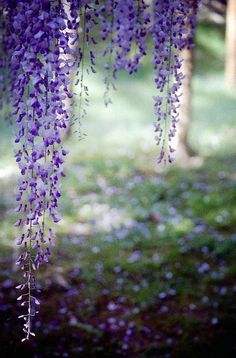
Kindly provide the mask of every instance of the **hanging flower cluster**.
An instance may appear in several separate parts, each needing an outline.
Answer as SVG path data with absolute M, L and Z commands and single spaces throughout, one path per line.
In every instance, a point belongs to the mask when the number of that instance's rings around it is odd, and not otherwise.
M 111 101 L 109 97 L 109 91 L 111 86 L 115 89 L 113 81 L 116 77 L 116 73 L 121 70 L 127 71 L 130 75 L 138 70 L 142 57 L 147 54 L 147 35 L 150 29 L 151 16 L 149 6 L 145 1 L 141 0 L 136 1 L 130 0 L 125 1 L 107 0 L 100 9 L 99 14 L 99 21 L 101 24 L 100 36 L 103 41 L 106 41 L 106 46 L 102 56 L 108 59 L 104 67 L 107 71 L 107 75 L 105 78 L 106 91 L 105 92 L 105 104 L 108 105 Z
M 54 234 L 47 222 L 51 220 L 56 223 L 60 220 L 57 210 L 58 200 L 60 196 L 60 177 L 64 176 L 62 165 L 67 152 L 61 145 L 61 131 L 66 128 L 70 115 L 65 107 L 64 99 L 72 96 L 68 89 L 69 81 L 68 77 L 74 62 L 68 55 L 72 55 L 70 49 L 70 43 L 73 39 L 73 34 L 65 30 L 69 19 L 63 8 L 59 2 L 31 1 L 21 1 L 8 9 L 11 20 L 8 31 L 12 34 L 12 47 L 10 51 L 10 69 L 14 77 L 11 82 L 11 99 L 17 126 L 15 157 L 20 169 L 21 176 L 18 182 L 17 206 L 16 210 L 20 215 L 14 226 L 23 228 L 16 245 L 21 245 L 25 248 L 16 262 L 24 272 L 24 282 L 17 287 L 21 292 L 18 298 L 22 306 L 27 306 L 26 313 L 21 316 L 24 320 L 25 340 L 33 335 L 31 321 L 37 310 L 38 300 L 35 296 L 36 289 L 34 271 L 38 269 L 43 262 L 48 262 L 48 258 L 51 254 L 50 247 L 53 243 Z
M 105 81 L 106 90 L 104 103 L 109 104 L 108 91 L 118 71 L 124 70 L 131 74 L 138 70 L 143 56 L 147 55 L 148 44 L 152 38 L 153 46 L 153 62 L 156 88 L 160 92 L 155 98 L 155 112 L 157 117 L 155 128 L 157 142 L 160 146 L 159 162 L 172 162 L 173 147 L 169 144 L 175 133 L 178 120 L 179 92 L 183 78 L 179 53 L 183 49 L 191 46 L 198 0 L 153 0 L 152 4 L 144 0 L 44 0 L 30 1 L 2 0 L 0 5 L 2 25 L 0 30 L 1 44 L 0 72 L 2 99 L 6 94 L 10 83 L 10 96 L 16 126 L 15 155 L 21 174 L 18 182 L 17 207 L 18 219 L 14 225 L 22 230 L 17 242 L 23 249 L 17 262 L 24 272 L 24 280 L 17 288 L 20 292 L 18 299 L 26 311 L 20 316 L 24 321 L 25 340 L 32 336 L 32 322 L 39 304 L 34 272 L 51 256 L 50 248 L 55 237 L 50 222 L 57 223 L 60 219 L 58 212 L 58 200 L 60 196 L 60 181 L 64 174 L 62 165 L 67 152 L 62 145 L 62 133 L 69 125 L 73 116 L 67 100 L 73 98 L 72 87 L 72 71 L 77 71 L 79 87 L 79 121 L 85 115 L 88 102 L 88 89 L 84 80 L 84 73 L 95 73 L 95 60 L 102 56 L 96 45 L 102 43 L 102 55 L 105 59 L 107 74 Z
M 77 17 L 77 23 L 76 34 L 77 32 L 76 40 L 73 44 L 74 48 L 74 57 L 76 60 L 75 64 L 76 68 L 76 76 L 79 77 L 75 85 L 79 85 L 78 102 L 78 117 L 71 119 L 73 125 L 77 120 L 79 123 L 79 137 L 82 137 L 81 128 L 81 120 L 85 117 L 87 113 L 86 108 L 89 104 L 89 94 L 85 79 L 85 74 L 96 73 L 95 64 L 95 59 L 96 57 L 94 49 L 98 43 L 95 38 L 96 34 L 98 12 L 97 5 L 100 3 L 97 1 L 91 2 L 93 1 L 84 0 L 79 2 L 75 0 L 71 1 L 71 5 L 75 14 L 75 20 Z
M 171 163 L 174 159 L 172 153 L 175 151 L 170 142 L 176 134 L 176 127 L 179 120 L 179 115 L 178 110 L 180 101 L 179 97 L 181 96 L 180 90 L 184 76 L 181 71 L 182 60 L 179 54 L 182 50 L 191 46 L 198 2 L 195 0 L 186 1 L 182 0 L 162 1 L 154 0 L 152 36 L 153 40 L 153 63 L 155 74 L 155 83 L 156 87 L 161 93 L 154 97 L 155 108 L 155 112 L 157 119 L 155 124 L 156 140 L 161 149 L 158 159 L 158 163 L 167 162 Z
M 101 16 L 102 22 L 102 27 L 101 36 L 104 41 L 108 37 L 110 38 L 108 49 L 104 52 L 104 56 L 109 51 L 114 53 L 113 63 L 114 71 L 125 70 L 131 74 L 137 71 L 141 59 L 146 53 L 147 46 L 146 39 L 148 26 L 150 23 L 150 14 L 147 10 L 148 6 L 143 0 L 137 1 L 130 0 L 122 1 L 108 0 L 105 4 L 101 11 L 105 14 Z M 110 22 L 107 22 L 107 13 L 110 13 L 111 18 Z

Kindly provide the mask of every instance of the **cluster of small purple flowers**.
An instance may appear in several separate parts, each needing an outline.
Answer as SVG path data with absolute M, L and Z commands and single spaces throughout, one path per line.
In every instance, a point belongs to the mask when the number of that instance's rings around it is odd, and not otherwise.
M 77 40 L 72 45 L 74 49 L 74 54 L 76 70 L 76 76 L 78 78 L 75 84 L 79 86 L 79 98 L 78 103 L 74 103 L 78 108 L 78 116 L 74 118 L 71 117 L 71 122 L 74 123 L 75 121 L 79 122 L 79 137 L 82 138 L 81 127 L 81 120 L 86 116 L 87 112 L 86 108 L 89 104 L 89 95 L 88 88 L 85 82 L 85 74 L 96 73 L 96 66 L 95 61 L 96 57 L 94 49 L 95 49 L 97 44 L 96 35 L 96 30 L 98 23 L 97 19 L 98 17 L 99 1 L 95 1 L 85 0 L 79 2 L 75 0 L 71 0 L 71 5 L 76 13 L 73 15 L 76 20 L 77 17 L 77 26 L 75 31 Z M 66 5 L 70 5 L 69 1 Z M 71 80 L 72 83 L 72 77 Z
M 67 152 L 62 146 L 61 139 L 61 131 L 66 127 L 70 115 L 65 107 L 64 99 L 72 96 L 68 89 L 69 81 L 68 77 L 73 65 L 73 60 L 66 57 L 70 52 L 70 44 L 74 39 L 73 33 L 66 31 L 67 22 L 71 22 L 70 27 L 73 27 L 73 23 L 69 18 L 59 2 L 31 1 L 20 2 L 8 8 L 8 15 L 11 19 L 8 30 L 11 34 L 12 47 L 9 51 L 11 73 L 15 75 L 11 82 L 11 100 L 17 125 L 15 157 L 20 169 L 21 177 L 18 181 L 18 193 L 16 197 L 18 204 L 16 210 L 20 215 L 14 226 L 22 228 L 17 244 L 25 248 L 16 262 L 24 272 L 24 282 L 17 287 L 22 293 L 19 297 L 22 306 L 27 306 L 27 312 L 21 316 L 25 321 L 24 325 L 25 339 L 32 335 L 31 321 L 36 312 L 35 304 L 40 303 L 31 292 L 36 291 L 34 271 L 38 269 L 43 262 L 47 262 L 51 253 L 50 249 L 55 235 L 47 223 L 51 220 L 56 223 L 60 220 L 57 210 L 58 199 L 61 195 L 60 190 L 60 177 L 64 176 L 62 165 Z
M 115 89 L 113 81 L 116 77 L 116 72 L 123 70 L 131 74 L 138 70 L 142 57 L 147 54 L 147 36 L 150 31 L 151 19 L 150 7 L 145 1 L 141 0 L 136 1 L 130 0 L 125 1 L 113 0 L 106 0 L 99 11 L 99 21 L 101 25 L 100 34 L 101 39 L 107 43 L 102 55 L 108 59 L 104 67 L 107 71 L 107 75 L 105 79 L 106 90 L 105 95 L 105 104 L 108 105 L 111 101 L 109 97 L 109 92 L 111 85 Z
M 148 7 L 143 1 L 137 1 L 129 0 L 127 1 L 109 1 L 112 14 L 112 26 L 107 27 L 105 20 L 102 23 L 106 25 L 103 29 L 103 33 L 109 34 L 111 39 L 109 46 L 110 50 L 114 52 L 114 71 L 125 70 L 131 74 L 136 71 L 137 71 L 140 60 L 146 54 L 147 44 L 146 45 L 147 28 L 150 23 L 150 13 L 146 11 Z
M 138 70 L 142 57 L 147 54 L 149 34 L 153 37 L 153 60 L 155 75 L 155 84 L 160 93 L 155 99 L 155 109 L 157 120 L 155 127 L 157 142 L 161 148 L 158 162 L 173 162 L 172 154 L 174 150 L 169 143 L 175 133 L 178 120 L 179 91 L 182 81 L 180 51 L 191 45 L 198 0 L 153 0 L 152 6 L 144 0 L 92 0 L 61 0 L 16 1 L 3 0 L 0 5 L 4 26 L 1 30 L 2 46 L 0 63 L 1 69 L 0 77 L 10 79 L 10 97 L 17 129 L 15 141 L 15 157 L 20 169 L 21 176 L 18 183 L 17 210 L 19 217 L 14 226 L 22 228 L 17 244 L 23 247 L 22 253 L 16 262 L 24 272 L 24 282 L 17 287 L 22 293 L 18 298 L 22 306 L 27 306 L 27 312 L 21 316 L 24 320 L 25 341 L 32 335 L 32 319 L 37 311 L 38 299 L 34 296 L 36 289 L 34 272 L 48 259 L 55 235 L 50 227 L 50 221 L 56 223 L 60 220 L 57 209 L 60 196 L 60 178 L 65 176 L 62 166 L 67 152 L 62 145 L 62 133 L 72 119 L 71 108 L 66 107 L 66 100 L 73 98 L 71 82 L 72 78 L 71 74 L 77 66 L 80 82 L 79 105 L 79 118 L 85 114 L 84 106 L 88 103 L 88 91 L 84 81 L 84 67 L 88 72 L 95 72 L 95 59 L 100 57 L 100 53 L 95 51 L 97 43 L 101 41 L 106 43 L 102 55 L 107 61 L 105 68 L 109 71 L 105 80 L 106 94 L 118 70 L 124 70 L 131 74 Z
M 176 127 L 179 120 L 179 114 L 178 110 L 181 96 L 180 90 L 184 76 L 181 70 L 182 61 L 180 55 L 181 50 L 191 47 L 195 25 L 198 0 L 182 0 L 162 1 L 154 0 L 153 14 L 154 18 L 152 30 L 153 46 L 153 63 L 155 74 L 154 78 L 156 87 L 161 93 L 154 97 L 155 112 L 157 120 L 155 124 L 156 140 L 158 145 L 160 145 L 160 152 L 157 163 L 166 162 L 172 163 L 174 159 L 172 154 L 175 150 L 172 146 L 171 141 L 176 133 Z

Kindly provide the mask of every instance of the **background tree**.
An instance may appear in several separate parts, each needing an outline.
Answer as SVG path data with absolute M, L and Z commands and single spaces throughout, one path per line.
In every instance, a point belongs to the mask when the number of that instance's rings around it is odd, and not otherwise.
M 177 133 L 176 140 L 176 146 L 178 150 L 176 154 L 176 159 L 185 166 L 188 163 L 189 159 L 194 153 L 190 146 L 188 142 L 188 136 L 191 123 L 192 113 L 192 78 L 193 72 L 192 74 L 193 68 L 193 49 L 184 49 L 181 54 L 183 61 L 183 66 L 182 68 L 184 76 L 185 76 L 181 90 L 182 94 L 180 98 L 180 120 Z
M 230 88 L 236 88 L 236 1 L 234 0 L 228 0 L 227 6 L 226 17 L 226 50 L 225 67 L 225 71 L 226 79 L 227 83 Z

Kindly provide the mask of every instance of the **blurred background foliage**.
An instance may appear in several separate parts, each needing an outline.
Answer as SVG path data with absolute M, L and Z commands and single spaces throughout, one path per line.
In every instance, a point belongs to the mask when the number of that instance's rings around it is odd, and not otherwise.
M 152 71 L 148 58 L 139 73 L 131 78 L 121 73 L 116 83 L 117 91 L 111 93 L 113 104 L 107 108 L 103 105 L 103 70 L 85 79 L 91 96 L 87 116 L 81 126 L 87 137 L 79 142 L 77 133 L 68 133 L 64 141 L 70 152 L 65 167 L 67 175 L 63 183 L 63 195 L 61 201 L 62 221 L 56 226 L 57 240 L 50 263 L 40 270 L 41 306 L 35 329 L 38 336 L 28 344 L 20 344 L 21 323 L 17 319 L 19 308 L 16 303 L 15 285 L 21 280 L 21 273 L 17 272 L 13 262 L 18 254 L 14 241 L 14 189 L 18 174 L 12 153 L 12 145 L 14 128 L 1 121 L 0 140 L 0 246 L 0 279 L 1 357 L 111 357 L 150 358 L 154 357 L 231 358 L 236 356 L 235 334 L 236 322 L 236 229 L 236 164 L 235 160 L 236 144 L 236 90 L 226 84 L 224 71 L 225 55 L 225 13 L 224 2 L 219 1 L 220 11 L 211 6 L 218 1 L 206 1 L 197 27 L 192 86 L 192 115 L 188 137 L 188 143 L 195 155 L 185 163 L 179 163 L 166 167 L 158 166 L 155 161 L 157 150 L 155 145 L 152 124 L 154 120 L 152 97 L 155 93 L 152 83 Z

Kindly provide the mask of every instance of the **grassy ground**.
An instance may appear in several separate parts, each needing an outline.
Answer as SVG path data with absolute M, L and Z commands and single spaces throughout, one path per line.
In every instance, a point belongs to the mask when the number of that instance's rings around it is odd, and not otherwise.
M 234 130 L 234 122 L 236 110 L 236 96 L 225 88 L 221 71 L 223 42 L 221 32 L 206 24 L 199 29 L 197 41 L 196 70 L 193 86 L 194 96 L 193 100 L 194 116 L 189 139 L 192 146 L 203 158 L 202 165 L 196 168 L 179 169 L 177 165 L 166 169 L 157 166 L 155 162 L 156 148 L 153 140 L 152 127 L 153 116 L 151 74 L 147 67 L 132 81 L 127 81 L 122 75 L 118 82 L 118 91 L 113 97 L 113 105 L 106 110 L 102 104 L 103 86 L 98 76 L 88 82 L 91 92 L 91 103 L 84 127 L 87 137 L 79 143 L 75 134 L 66 144 L 70 151 L 66 167 L 67 177 L 64 181 L 61 208 L 63 219 L 57 226 L 57 245 L 50 263 L 40 270 L 40 279 L 42 304 L 36 326 L 37 337 L 30 344 L 20 345 L 20 323 L 17 319 L 15 286 L 20 279 L 20 274 L 14 271 L 14 259 L 13 240 L 14 234 L 12 211 L 14 200 L 12 193 L 16 180 L 16 169 L 7 140 L 11 135 L 11 129 L 1 126 L 0 198 L 1 286 L 0 299 L 1 335 L 1 357 L 17 357 L 20 353 L 26 357 L 107 357 L 152 358 L 160 357 L 183 358 L 200 358 L 204 357 L 231 358 L 236 357 L 235 336 L 236 321 L 235 286 L 236 266 L 236 208 L 236 174 Z M 214 54 L 209 59 L 210 72 L 200 65 L 204 54 L 208 57 L 209 52 Z M 206 49 L 204 36 L 211 36 L 211 47 Z

